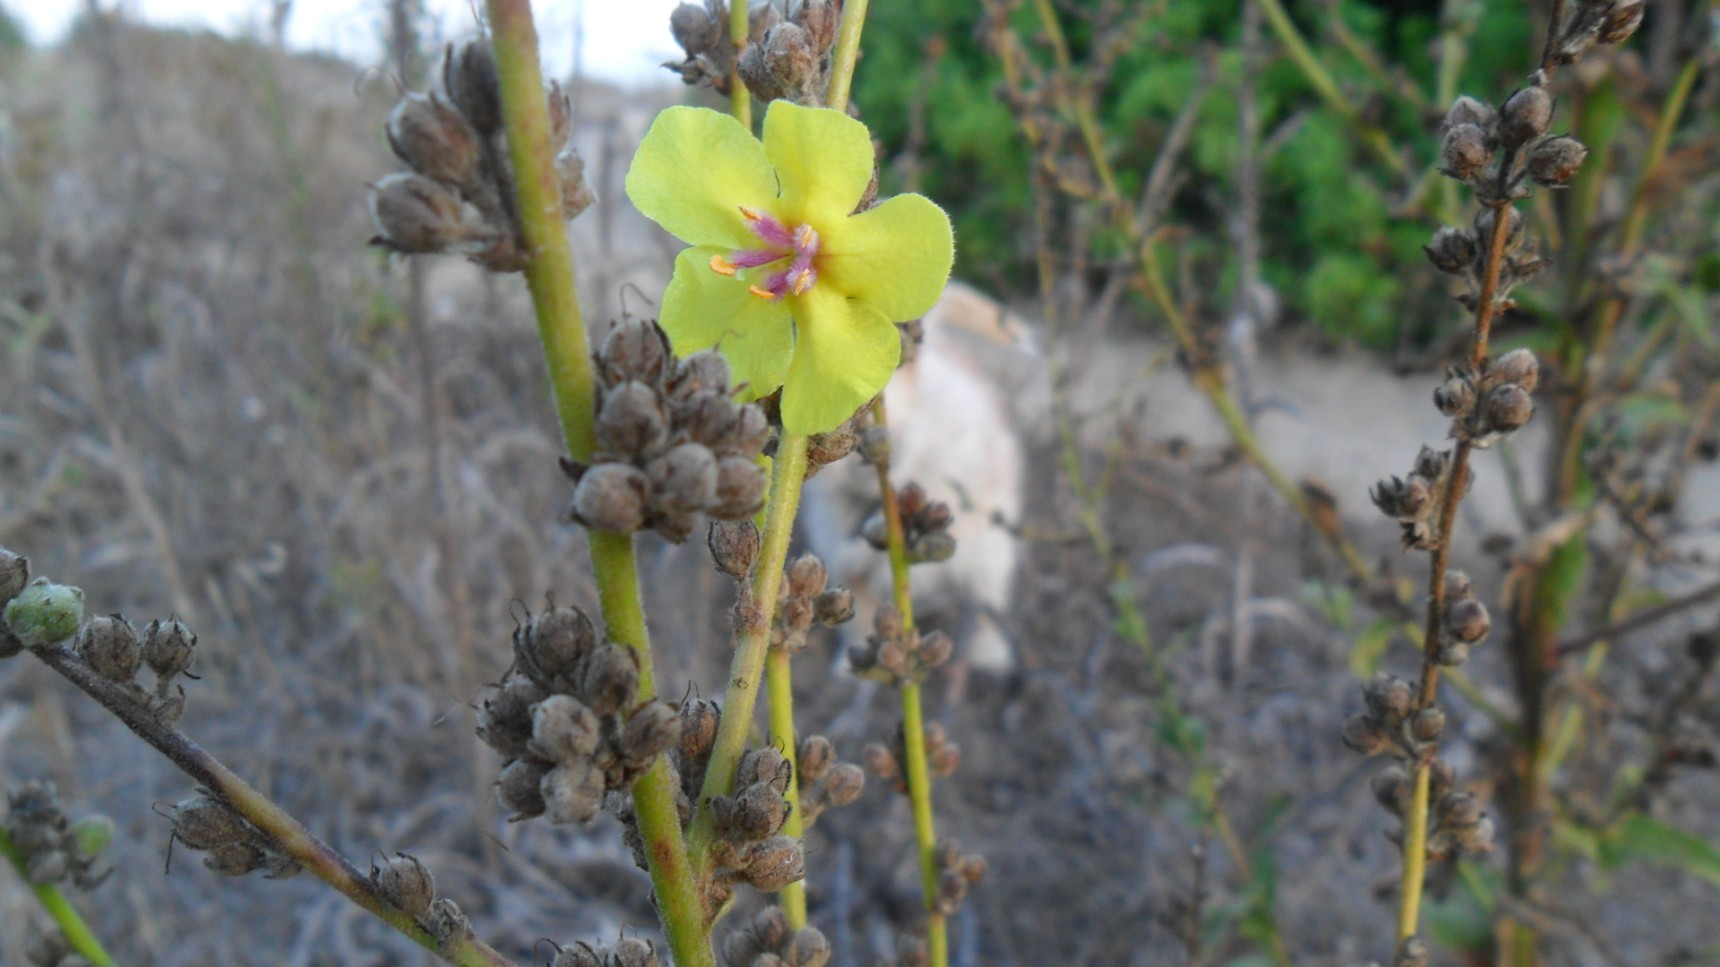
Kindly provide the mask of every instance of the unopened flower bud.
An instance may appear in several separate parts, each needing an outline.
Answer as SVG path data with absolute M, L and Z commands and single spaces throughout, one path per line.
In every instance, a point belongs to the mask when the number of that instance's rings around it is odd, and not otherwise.
M 1474 124 L 1459 124 L 1450 128 L 1445 134 L 1441 145 L 1442 173 L 1460 181 L 1470 180 L 1483 171 L 1491 159 L 1485 132 Z
M 430 903 L 436 896 L 434 877 L 429 869 L 414 856 L 398 852 L 395 857 L 372 869 L 370 878 L 385 901 L 415 918 L 421 918 L 427 914 Z
M 77 630 L 83 614 L 83 591 L 77 587 L 55 584 L 42 577 L 29 583 L 4 606 L 4 623 L 24 647 L 34 649 L 51 646 L 73 635 Z
M 573 518 L 594 530 L 623 534 L 635 532 L 644 524 L 645 494 L 648 482 L 644 473 L 630 464 L 600 463 L 590 469 L 582 476 L 574 494 L 571 511 Z
M 480 136 L 489 137 L 501 129 L 502 113 L 497 68 L 489 43 L 481 38 L 464 42 L 451 49 L 444 63 L 444 86 L 451 100 Z
M 1551 121 L 1553 109 L 1552 99 L 1544 87 L 1532 85 L 1518 90 L 1510 96 L 1500 108 L 1497 135 L 1502 145 L 1508 149 L 1519 149 L 1546 133 Z
M 156 675 L 163 679 L 170 679 L 186 671 L 194 659 L 198 637 L 182 622 L 176 619 L 170 619 L 166 621 L 155 620 L 148 625 L 143 636 L 142 655 L 144 661 Z
M 1582 143 L 1568 136 L 1558 136 L 1540 141 L 1530 150 L 1527 165 L 1530 175 L 1536 183 L 1546 187 L 1562 187 L 1577 173 L 1588 151 Z
M 1487 395 L 1485 417 L 1488 426 L 1493 432 L 1508 433 L 1520 428 L 1532 418 L 1534 411 L 1533 399 L 1521 384 L 1507 383 L 1496 387 Z
M 1430 261 L 1438 271 L 1448 274 L 1463 274 L 1474 266 L 1479 250 L 1474 236 L 1466 231 L 1448 226 L 1439 228 L 1428 245 L 1423 248 Z
M 79 656 L 99 674 L 111 681 L 126 683 L 132 681 L 141 667 L 143 661 L 142 650 L 135 631 L 123 617 L 118 614 L 90 619 L 77 633 L 73 646 Z
M 431 179 L 457 186 L 466 185 L 474 179 L 479 164 L 479 149 L 476 134 L 459 111 L 434 94 L 409 93 L 396 105 L 385 126 L 386 136 L 396 155 L 414 171 Z

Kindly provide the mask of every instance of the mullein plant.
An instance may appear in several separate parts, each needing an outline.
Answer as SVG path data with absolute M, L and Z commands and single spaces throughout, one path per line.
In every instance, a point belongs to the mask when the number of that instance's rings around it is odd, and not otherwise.
M 1449 449 L 1421 448 L 1408 475 L 1381 480 L 1370 493 L 1380 511 L 1398 523 L 1405 548 L 1430 555 L 1429 589 L 1419 677 L 1414 683 L 1382 672 L 1363 687 L 1364 710 L 1346 720 L 1344 743 L 1362 755 L 1384 754 L 1395 761 L 1374 775 L 1373 789 L 1379 803 L 1402 824 L 1390 835 L 1403 849 L 1393 967 L 1421 967 L 1429 962 L 1430 947 L 1421 933 L 1421 900 L 1429 863 L 1454 862 L 1460 855 L 1489 853 L 1496 828 L 1473 793 L 1461 789 L 1453 768 L 1437 754 L 1447 717 L 1437 704 L 1440 670 L 1461 666 L 1488 636 L 1492 621 L 1469 577 L 1449 566 L 1457 509 L 1473 480 L 1472 455 L 1524 426 L 1532 418 L 1540 367 L 1533 353 L 1521 348 L 1496 356 L 1489 353 L 1490 328 L 1499 314 L 1513 307 L 1510 292 L 1549 264 L 1531 245 L 1522 213 L 1514 206 L 1538 188 L 1560 189 L 1577 173 L 1587 150 L 1572 137 L 1548 134 L 1555 112 L 1548 82 L 1556 68 L 1574 62 L 1597 44 L 1618 44 L 1634 33 L 1642 18 L 1642 0 L 1590 0 L 1570 7 L 1555 2 L 1540 65 L 1523 86 L 1494 107 L 1468 95 L 1456 99 L 1441 124 L 1441 173 L 1469 187 L 1479 207 L 1470 228 L 1442 227 L 1425 248 L 1434 268 L 1466 282 L 1459 300 L 1474 319 L 1470 348 L 1433 394 L 1433 403 L 1451 422 Z
M 788 657 L 805 647 L 811 626 L 849 620 L 854 603 L 811 555 L 788 562 L 788 540 L 804 475 L 870 441 L 875 456 L 886 448 L 863 408 L 880 392 L 903 354 L 898 324 L 916 319 L 939 297 L 954 256 L 949 219 L 919 195 L 877 200 L 871 138 L 862 124 L 820 102 L 845 105 L 866 4 L 800 3 L 749 32 L 746 8 L 695 10 L 715 20 L 691 74 L 729 92 L 735 115 L 672 107 L 653 124 L 626 180 L 639 209 L 692 246 L 678 258 L 659 321 L 621 319 L 593 351 L 575 297 L 566 223 L 593 202 L 571 136 L 567 97 L 542 81 L 530 8 L 524 0 L 491 0 L 490 37 L 449 48 L 435 90 L 405 95 L 385 125 L 388 142 L 408 169 L 372 185 L 373 243 L 400 254 L 457 254 L 495 272 L 523 272 L 530 290 L 567 451 L 560 468 L 572 483 L 567 519 L 587 527 L 601 616 L 551 601 L 515 628 L 508 669 L 477 708 L 478 736 L 504 758 L 494 789 L 512 821 L 588 822 L 605 810 L 619 816 L 638 864 L 649 872 L 670 958 L 682 967 L 825 964 L 831 951 L 794 889 L 805 874 L 804 829 L 825 810 L 857 800 L 865 773 L 820 735 L 796 736 L 787 699 Z M 360 871 L 178 730 L 198 638 L 173 618 L 139 628 L 119 615 L 85 621 L 81 590 L 30 577 L 24 558 L 0 549 L 0 659 L 29 652 L 86 692 L 195 781 L 193 794 L 160 810 L 174 840 L 218 874 L 287 877 L 307 870 L 450 964 L 506 965 L 419 858 L 399 852 Z M 737 581 L 735 665 L 723 701 L 660 698 L 632 545 L 640 530 L 684 542 L 709 518 L 707 541 L 718 569 Z M 93 886 L 98 835 L 65 821 L 50 790 L 32 785 L 15 794 L 0 846 L 33 883 L 59 929 L 43 948 L 44 964 L 113 963 L 55 885 Z M 983 870 L 983 861 L 932 841 L 916 704 L 898 748 L 925 820 L 929 918 L 937 924 Z M 949 640 L 896 622 L 868 667 L 914 682 L 950 653 Z M 627 937 L 612 945 L 558 944 L 552 967 L 646 967 L 660 961 L 653 944 Z M 781 893 L 782 908 L 768 908 L 714 944 L 713 930 L 740 884 Z M 772 729 L 764 744 L 748 745 L 766 657 L 771 664 Z M 776 101 L 754 138 L 748 96 Z M 935 734 L 930 757 L 953 767 L 955 747 Z M 674 16 L 677 37 L 694 21 L 685 7 Z

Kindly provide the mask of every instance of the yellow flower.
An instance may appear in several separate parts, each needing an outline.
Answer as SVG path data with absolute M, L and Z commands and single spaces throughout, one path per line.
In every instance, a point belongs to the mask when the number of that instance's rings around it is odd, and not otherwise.
M 762 143 L 733 117 L 703 108 L 672 107 L 655 118 L 626 175 L 626 193 L 641 212 L 692 247 L 678 255 L 659 320 L 680 355 L 715 346 L 728 358 L 736 377 L 757 398 L 783 387 L 781 414 L 787 433 L 817 434 L 837 427 L 881 390 L 899 363 L 900 340 L 894 323 L 918 318 L 932 306 L 943 289 L 953 261 L 953 235 L 947 215 L 927 198 L 914 194 L 900 195 L 858 214 L 853 213 L 873 174 L 873 150 L 866 126 L 839 112 L 776 101 L 767 112 Z

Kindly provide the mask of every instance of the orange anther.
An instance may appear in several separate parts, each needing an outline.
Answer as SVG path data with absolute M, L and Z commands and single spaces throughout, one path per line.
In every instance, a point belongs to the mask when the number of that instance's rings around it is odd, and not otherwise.
M 737 267 L 721 255 L 713 255 L 710 260 L 709 265 L 712 271 L 725 276 L 734 276 L 737 271 Z

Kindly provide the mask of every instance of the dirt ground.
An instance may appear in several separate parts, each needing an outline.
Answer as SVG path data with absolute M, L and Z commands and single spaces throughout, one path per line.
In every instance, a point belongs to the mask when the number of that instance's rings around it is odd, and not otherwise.
M 355 861 L 401 849 L 425 860 L 485 938 L 521 963 L 541 962 L 555 942 L 652 933 L 648 889 L 607 818 L 588 830 L 506 823 L 489 792 L 498 762 L 472 735 L 472 701 L 505 667 L 518 602 L 594 603 L 580 533 L 558 520 L 567 498 L 522 285 L 441 263 L 425 279 L 436 406 L 422 406 L 419 345 L 403 320 L 407 272 L 365 249 L 364 183 L 392 169 L 378 135 L 390 92 L 355 82 L 350 65 L 295 60 L 205 37 L 125 32 L 84 38 L 12 74 L 1 101 L 11 134 L 0 204 L 0 544 L 29 555 L 37 572 L 84 586 L 92 612 L 184 616 L 203 638 L 184 729 Z M 1147 649 L 1119 634 L 1109 569 L 1082 531 L 1048 420 L 1018 411 L 1029 461 L 1022 564 L 1004 626 L 1023 658 L 1016 672 L 945 677 L 928 688 L 932 712 L 964 750 L 960 771 L 937 788 L 938 829 L 988 858 L 990 870 L 952 926 L 960 965 L 1266 965 L 1270 928 L 1298 967 L 1352 967 L 1386 955 L 1397 860 L 1362 764 L 1337 742 L 1341 721 L 1360 704 L 1350 651 L 1373 613 L 1345 600 L 1341 572 L 1304 524 L 1230 453 L 1172 365 L 1124 319 L 1077 368 L 1080 452 L 1090 473 L 1113 464 L 1101 514 L 1147 622 Z M 169 842 L 158 808 L 190 794 L 190 783 L 37 661 L 0 663 L 0 781 L 54 778 L 76 813 L 103 811 L 119 824 L 108 883 L 79 901 L 123 964 L 307 966 L 429 963 L 425 955 L 312 880 L 219 879 Z M 1406 468 L 1418 444 L 1443 432 L 1426 399 L 1434 375 L 1388 376 L 1367 359 L 1267 346 L 1261 424 L 1296 474 L 1322 477 L 1383 569 L 1423 580 L 1365 499 L 1367 481 Z M 1627 865 L 1609 876 L 1580 861 L 1565 868 L 1547 932 L 1556 965 L 1713 964 L 1715 886 L 1659 868 Z M 914 921 L 919 898 L 905 801 L 874 783 L 855 807 L 825 815 L 808 843 L 812 920 L 832 938 L 838 967 L 874 965 Z M 620 199 L 619 176 L 652 110 L 675 92 L 624 96 L 583 90 L 578 137 L 602 202 L 574 228 L 584 300 L 598 320 L 659 292 L 674 247 Z M 715 693 L 726 665 L 725 586 L 700 547 L 644 543 L 642 558 L 662 680 Z M 894 728 L 894 698 L 841 674 L 827 640 L 800 659 L 796 699 L 807 731 L 829 730 L 845 758 Z M 1683 637 L 1709 616 L 1694 614 L 1618 643 L 1616 690 L 1651 695 L 1681 669 Z M 1489 720 L 1454 696 L 1451 759 L 1484 792 L 1496 757 Z M 1693 773 L 1674 780 L 1659 817 L 1713 840 L 1720 779 Z M 0 876 L 0 964 L 22 963 L 23 924 L 41 919 L 15 877 Z M 1513 533 L 1508 501 L 1486 467 L 1470 533 Z M 1460 888 L 1434 904 L 1435 932 L 1458 937 L 1473 921 Z M 1503 662 L 1485 650 L 1469 674 L 1491 701 L 1508 703 Z M 1496 585 L 1502 568 L 1475 541 L 1466 564 L 1480 584 Z M 1595 732 L 1594 756 L 1624 755 L 1631 741 Z M 1017 409 L 1046 406 L 1029 372 Z M 1412 397 L 1425 417 L 1389 425 Z M 1402 641 L 1385 663 L 1410 673 Z

